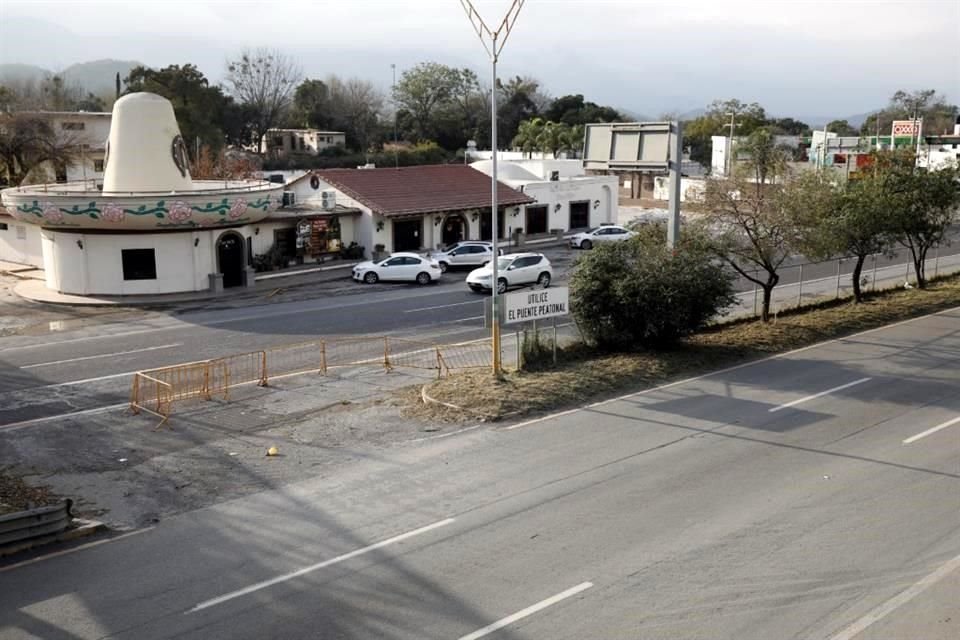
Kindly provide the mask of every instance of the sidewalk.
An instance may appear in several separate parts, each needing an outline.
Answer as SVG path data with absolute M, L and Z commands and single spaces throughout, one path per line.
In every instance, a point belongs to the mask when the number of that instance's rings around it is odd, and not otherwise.
M 27 300 L 46 304 L 99 307 L 161 307 L 177 304 L 229 300 L 262 295 L 278 288 L 290 288 L 349 278 L 350 271 L 356 263 L 351 262 L 320 267 L 313 266 L 259 274 L 255 278 L 255 286 L 248 288 L 231 288 L 217 294 L 205 291 L 166 294 L 115 296 L 111 295 L 96 295 L 84 296 L 59 293 L 46 288 L 44 279 L 24 279 L 13 288 L 15 294 Z

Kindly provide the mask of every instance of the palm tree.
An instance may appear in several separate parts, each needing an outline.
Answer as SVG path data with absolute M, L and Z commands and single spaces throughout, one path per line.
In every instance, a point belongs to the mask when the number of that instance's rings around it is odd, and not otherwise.
M 512 146 L 519 147 L 524 154 L 528 154 L 540 148 L 539 141 L 544 125 L 543 120 L 538 117 L 523 121 L 518 126 L 518 131 L 512 142 Z

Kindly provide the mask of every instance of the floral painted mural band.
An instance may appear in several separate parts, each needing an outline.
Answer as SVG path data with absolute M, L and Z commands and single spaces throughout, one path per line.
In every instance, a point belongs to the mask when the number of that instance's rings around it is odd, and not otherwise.
M 22 221 L 43 226 L 50 226 L 131 228 L 212 227 L 257 222 L 280 207 L 279 193 L 271 193 L 249 200 L 245 197 L 219 197 L 215 200 L 199 203 L 185 198 L 173 200 L 156 200 L 143 203 L 134 203 L 118 201 L 59 204 L 51 200 L 30 199 L 20 202 L 8 203 L 7 210 L 14 217 Z M 147 218 L 153 219 L 153 223 L 145 223 Z

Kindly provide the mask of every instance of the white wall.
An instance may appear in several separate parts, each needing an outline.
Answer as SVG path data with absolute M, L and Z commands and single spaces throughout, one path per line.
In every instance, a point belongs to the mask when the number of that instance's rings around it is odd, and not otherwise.
M 208 275 L 216 269 L 216 239 L 229 230 L 206 230 L 159 234 L 86 234 L 43 230 L 43 253 L 47 287 L 60 292 L 84 295 L 122 295 L 155 294 L 207 290 L 209 286 Z M 124 280 L 121 253 L 122 249 L 151 249 L 155 249 L 157 276 L 155 280 Z M 247 238 L 252 234 L 249 226 L 233 230 Z
M 550 180 L 552 172 L 557 171 L 561 179 L 566 178 L 585 176 L 585 172 L 582 160 L 554 159 L 538 159 L 536 160 L 516 160 L 511 162 L 518 165 L 545 180 Z
M 597 226 L 602 223 L 615 222 L 618 205 L 618 180 L 616 176 L 595 176 L 568 180 L 529 183 L 522 188 L 524 193 L 536 199 L 538 204 L 546 204 L 548 208 L 548 230 L 555 229 L 569 230 L 570 215 L 569 202 L 590 201 L 590 226 Z M 521 212 L 515 219 L 508 213 L 506 224 L 513 227 L 523 227 L 525 223 L 525 211 Z
M 704 179 L 694 178 L 681 178 L 681 202 L 690 201 L 701 201 L 704 195 L 706 183 Z M 654 177 L 654 185 L 653 198 L 657 200 L 669 201 L 670 197 L 670 181 L 669 177 L 661 176 Z
M 39 227 L 23 223 L 4 215 L 0 215 L 0 226 L 6 225 L 6 229 L 0 228 L 0 260 L 34 266 L 42 268 L 43 264 L 41 235 Z

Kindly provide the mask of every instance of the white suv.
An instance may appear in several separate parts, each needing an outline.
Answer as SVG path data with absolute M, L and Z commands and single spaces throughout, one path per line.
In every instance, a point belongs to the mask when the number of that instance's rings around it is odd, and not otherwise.
M 634 237 L 636 233 L 618 225 L 603 225 L 572 236 L 569 238 L 571 248 L 576 248 L 588 250 L 596 243 L 605 242 L 613 242 L 625 240 Z
M 486 264 L 493 258 L 492 243 L 483 241 L 461 241 L 449 246 L 442 250 L 429 253 L 429 258 L 437 262 L 444 273 L 450 268 L 468 266 L 481 266 Z
M 497 262 L 498 272 L 498 282 L 497 289 L 498 293 L 504 293 L 510 287 L 535 284 L 544 288 L 549 287 L 553 276 L 552 268 L 549 261 L 544 255 L 537 253 L 518 253 L 499 257 Z M 478 292 L 488 291 L 492 289 L 492 266 L 488 264 L 471 272 L 467 277 L 466 281 L 471 290 Z

